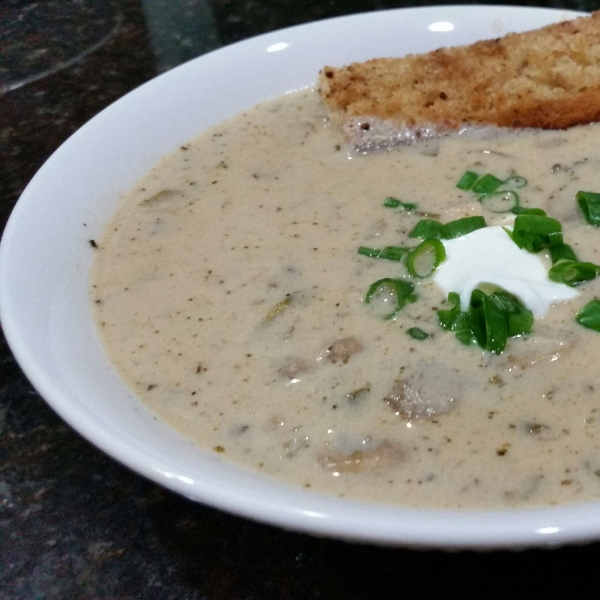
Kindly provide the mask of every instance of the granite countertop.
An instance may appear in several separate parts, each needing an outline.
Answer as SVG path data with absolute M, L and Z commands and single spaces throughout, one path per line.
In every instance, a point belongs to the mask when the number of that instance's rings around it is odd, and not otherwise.
M 240 519 L 179 497 L 145 480 L 106 457 L 63 423 L 46 405 L 22 374 L 0 335 L 0 600 L 250 599 L 469 598 L 590 598 L 598 595 L 592 564 L 600 557 L 599 544 L 548 551 L 477 553 L 422 552 L 357 545 L 292 533 Z M 270 0 L 71 0 L 51 1 L 3 0 L 0 11 L 0 231 L 24 187 L 46 158 L 75 130 L 110 103 L 157 74 L 211 49 L 263 32 L 326 17 L 403 6 L 389 0 Z M 546 6 L 592 10 L 592 1 L 574 0 L 570 3 L 548 2 Z

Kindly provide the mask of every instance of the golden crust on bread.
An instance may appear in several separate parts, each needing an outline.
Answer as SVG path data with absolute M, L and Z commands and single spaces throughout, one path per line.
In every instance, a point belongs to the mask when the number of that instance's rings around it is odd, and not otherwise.
M 444 48 L 423 55 L 409 55 L 403 58 L 381 58 L 340 68 L 324 67 L 320 72 L 319 91 L 334 119 L 341 122 L 355 144 L 361 136 L 366 140 L 404 129 L 406 139 L 397 138 L 397 144 L 469 127 L 536 128 L 558 129 L 600 120 L 600 10 L 589 16 L 548 26 L 544 28 L 460 47 Z

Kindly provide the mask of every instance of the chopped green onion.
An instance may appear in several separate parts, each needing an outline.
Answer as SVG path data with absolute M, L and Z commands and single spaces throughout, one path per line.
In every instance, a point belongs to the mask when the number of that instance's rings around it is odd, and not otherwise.
M 472 293 L 471 297 L 469 315 L 474 336 L 479 346 L 485 350 L 498 354 L 502 353 L 506 345 L 508 338 L 508 327 L 506 314 L 492 298 L 480 290 L 475 289 Z
M 400 279 L 384 278 L 373 283 L 369 288 L 365 297 L 365 303 L 369 304 L 376 293 L 380 292 L 386 288 L 392 292 L 395 297 L 397 306 L 393 311 L 384 317 L 385 320 L 389 320 L 395 317 L 407 303 L 415 302 L 417 297 L 414 293 L 414 284 Z
M 510 191 L 522 188 L 526 186 L 528 182 L 524 177 L 516 175 L 510 177 L 505 180 L 502 180 L 491 174 L 487 174 L 481 177 L 477 173 L 470 171 L 466 171 L 457 182 L 456 187 L 466 191 L 471 190 L 477 194 L 489 194 L 498 191 Z
M 460 296 L 455 293 L 450 293 L 447 301 L 455 305 L 450 309 L 438 311 L 438 320 L 444 329 L 453 331 L 460 342 L 466 345 L 477 343 L 484 349 L 498 354 L 503 351 L 509 338 L 531 333 L 534 321 L 533 314 L 516 298 L 505 292 L 498 292 L 488 295 L 480 290 L 474 290 L 471 296 L 468 312 L 461 312 L 460 307 Z
M 562 226 L 558 221 L 550 217 L 534 214 L 521 214 L 516 217 L 512 232 L 507 232 L 515 243 L 521 248 L 533 253 L 537 253 L 551 244 L 551 238 L 555 243 L 559 239 L 557 234 L 562 233 Z
M 557 231 L 559 232 L 553 232 L 549 234 L 548 235 L 548 242 L 549 246 L 555 246 L 559 245 L 564 244 L 562 231 Z
M 592 225 L 600 226 L 600 194 L 591 192 L 579 191 L 576 195 L 576 199 L 587 222 Z
M 413 203 L 404 202 L 392 197 L 388 197 L 383 203 L 384 207 L 391 208 L 396 208 L 400 207 L 403 210 L 410 211 L 416 209 L 417 205 Z
M 562 260 L 578 261 L 577 257 L 571 246 L 563 243 L 551 243 L 549 248 L 552 262 L 556 263 Z
M 400 261 L 405 254 L 410 250 L 407 248 L 392 246 L 386 247 L 382 249 L 377 249 L 360 246 L 356 253 L 373 258 L 388 259 L 386 260 Z
M 520 200 L 519 196 L 514 190 L 503 190 L 481 195 L 478 199 L 481 204 L 487 209 L 495 213 L 503 213 L 513 211 L 519 206 Z
M 467 217 L 452 221 L 443 225 L 440 231 L 440 236 L 444 239 L 453 239 L 467 234 L 481 228 L 486 227 L 486 223 L 484 218 L 480 216 L 473 216 L 471 217 Z
M 508 323 L 508 337 L 514 337 L 531 333 L 533 328 L 534 320 L 533 313 L 529 310 L 515 297 L 505 292 L 501 291 L 492 294 L 491 297 L 498 307 L 507 315 Z
M 477 180 L 475 184 L 471 188 L 474 193 L 479 194 L 488 194 L 493 192 L 499 188 L 502 185 L 503 181 L 491 174 L 486 174 Z
M 521 311 L 513 314 L 508 314 L 508 333 L 509 337 L 517 337 L 523 335 L 531 334 L 533 330 L 534 319 L 533 312 L 523 307 Z
M 521 230 L 536 234 L 545 235 L 562 231 L 562 226 L 558 221 L 550 217 L 532 214 L 523 214 L 518 216 L 515 220 L 514 230 Z
M 586 262 L 582 262 L 571 260 L 562 260 L 558 262 L 549 270 L 548 275 L 551 280 L 574 287 L 582 283 L 596 278 L 600 267 L 592 263 Z
M 469 315 L 465 312 L 461 312 L 460 305 L 460 296 L 452 291 L 448 296 L 448 302 L 454 305 L 451 309 L 441 310 L 437 312 L 439 322 L 442 327 L 447 330 L 453 331 L 457 339 L 464 345 L 469 345 L 475 342 L 470 323 Z
M 362 246 L 358 248 L 357 253 L 366 256 L 373 258 L 378 258 L 380 254 L 381 250 L 367 247 Z
M 421 238 L 432 239 L 440 237 L 440 231 L 443 225 L 438 221 L 430 219 L 421 219 L 409 234 L 409 238 Z
M 392 197 L 387 197 L 383 204 L 383 205 L 388 208 L 396 208 L 401 205 L 401 201 Z
M 506 228 L 503 228 L 508 235 L 519 248 L 523 248 L 532 253 L 538 253 L 547 246 L 547 241 L 545 241 L 544 237 L 536 234 L 530 234 L 526 232 L 512 232 Z
M 538 208 L 529 208 L 518 206 L 512 209 L 513 214 L 519 215 L 522 214 L 528 214 L 542 216 L 546 216 L 547 213 L 542 209 Z
M 406 265 L 409 272 L 413 277 L 423 278 L 432 274 L 435 270 L 446 258 L 446 253 L 443 245 L 438 239 L 427 239 L 409 253 L 406 258 Z
M 502 190 L 511 190 L 520 189 L 526 186 L 528 182 L 527 179 L 521 176 L 516 175 L 510 177 L 503 182 L 501 186 Z
M 579 311 L 576 316 L 576 321 L 582 326 L 595 331 L 600 332 L 600 300 L 592 300 Z
M 409 329 L 408 328 L 407 333 L 408 335 L 417 340 L 421 341 L 430 337 L 430 334 L 427 333 L 421 329 L 417 327 L 413 327 Z
M 479 179 L 479 175 L 477 173 L 470 171 L 466 171 L 461 177 L 457 183 L 456 187 L 462 190 L 467 191 L 471 189 L 475 182 Z
M 460 295 L 454 292 L 450 292 L 448 295 L 448 302 L 453 305 L 451 309 L 441 310 L 437 311 L 438 319 L 441 326 L 447 330 L 453 330 L 454 325 L 457 317 L 460 312 Z

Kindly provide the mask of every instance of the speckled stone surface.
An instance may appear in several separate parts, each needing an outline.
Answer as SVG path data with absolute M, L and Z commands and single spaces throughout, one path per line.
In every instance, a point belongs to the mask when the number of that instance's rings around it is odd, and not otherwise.
M 598 598 L 595 566 L 600 557 L 599 544 L 551 551 L 503 552 L 490 554 L 422 552 L 355 545 L 290 533 L 237 518 L 185 500 L 146 481 L 104 456 L 56 417 L 27 382 L 0 335 L 0 600 L 309 599 L 568 598 Z M 73 0 L 38 2 L 19 0 L 0 0 L 0 89 L 14 88 L 0 96 L 0 230 L 24 187 L 43 162 L 72 132 L 113 101 L 151 77 L 203 52 L 265 31 L 322 18 L 403 5 L 389 0 L 212 0 Z M 592 10 L 594 3 L 577 0 L 570 3 L 548 2 L 547 6 Z M 19 36 L 28 36 L 26 48 L 33 53 L 28 63 L 19 62 Z M 12 71 L 7 66 L 7 55 L 14 61 Z M 77 58 L 95 43 L 95 50 Z M 25 24 L 18 14 L 28 15 Z

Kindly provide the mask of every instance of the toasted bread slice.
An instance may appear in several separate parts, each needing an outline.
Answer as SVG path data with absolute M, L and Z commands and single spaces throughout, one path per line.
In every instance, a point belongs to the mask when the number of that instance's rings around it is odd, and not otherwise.
M 512 128 L 532 128 L 559 129 L 600 120 L 600 10 L 589 16 L 548 26 L 544 28 L 460 47 L 444 48 L 423 55 L 409 55 L 403 58 L 381 58 L 340 68 L 324 67 L 320 72 L 319 91 L 333 118 L 342 124 L 352 143 L 361 149 L 403 144 L 467 129 Z

